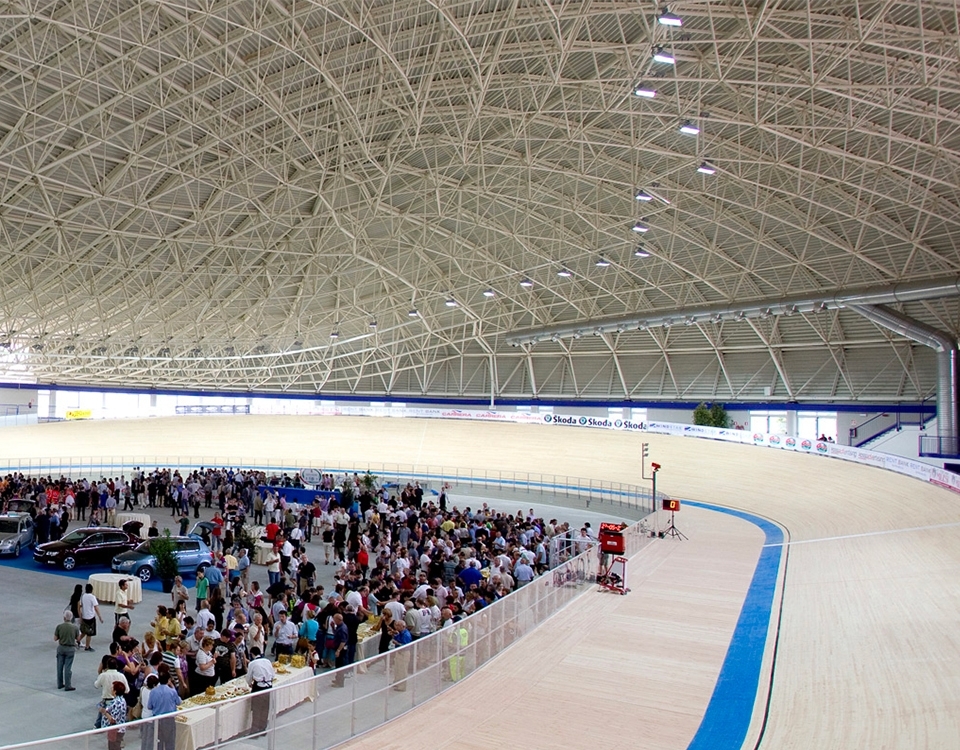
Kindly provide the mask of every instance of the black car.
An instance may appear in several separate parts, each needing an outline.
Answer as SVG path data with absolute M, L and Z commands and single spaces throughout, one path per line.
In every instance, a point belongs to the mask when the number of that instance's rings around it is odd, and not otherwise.
M 57 541 L 49 542 L 37 546 L 34 552 L 34 560 L 39 563 L 60 566 L 66 570 L 71 570 L 80 565 L 102 565 L 109 566 L 114 556 L 135 548 L 143 541 L 139 536 L 124 530 L 103 526 L 83 528 L 72 531 Z

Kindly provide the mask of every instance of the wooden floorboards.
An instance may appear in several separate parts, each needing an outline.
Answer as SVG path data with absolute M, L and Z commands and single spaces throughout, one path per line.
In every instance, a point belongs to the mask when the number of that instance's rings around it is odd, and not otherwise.
M 892 473 L 820 457 L 699 440 L 560 427 L 364 418 L 191 417 L 130 422 L 95 422 L 10 428 L 0 432 L 1 456 L 109 455 L 233 457 L 235 464 L 266 457 L 286 462 L 389 463 L 540 472 L 639 483 L 640 441 L 650 442 L 652 458 L 663 465 L 658 487 L 673 495 L 747 510 L 779 522 L 791 539 L 783 593 L 783 614 L 769 713 L 760 748 L 957 748 L 960 735 L 960 585 L 960 499 L 953 493 Z M 431 746 L 486 747 L 523 740 L 531 747 L 594 745 L 597 731 L 604 741 L 637 748 L 684 748 L 697 728 L 729 640 L 762 536 L 749 522 L 688 507 L 677 517 L 690 542 L 657 543 L 632 563 L 634 593 L 620 598 L 590 594 L 443 698 L 474 731 L 429 720 Z M 428 705 L 378 733 L 377 744 L 391 744 L 401 722 L 421 720 L 436 708 Z M 517 701 L 544 707 L 537 723 L 521 721 Z M 762 726 L 761 700 L 745 747 L 753 747 Z M 613 690 L 602 678 L 604 666 L 620 670 Z M 601 639 L 584 635 L 601 626 L 611 628 Z M 369 736 L 355 745 L 374 746 Z

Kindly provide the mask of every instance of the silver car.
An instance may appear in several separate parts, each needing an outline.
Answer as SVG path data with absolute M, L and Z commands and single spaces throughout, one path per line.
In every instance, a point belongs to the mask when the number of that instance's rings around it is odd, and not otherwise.
M 0 555 L 12 555 L 18 558 L 22 549 L 33 544 L 35 539 L 34 523 L 29 513 L 23 512 L 9 512 L 0 515 Z

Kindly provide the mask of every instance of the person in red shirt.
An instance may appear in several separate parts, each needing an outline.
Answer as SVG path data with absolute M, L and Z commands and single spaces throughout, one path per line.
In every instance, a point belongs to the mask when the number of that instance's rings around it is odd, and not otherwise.
M 280 528 L 278 524 L 271 520 L 271 522 L 266 525 L 264 533 L 264 539 L 269 542 L 275 542 L 280 530 Z

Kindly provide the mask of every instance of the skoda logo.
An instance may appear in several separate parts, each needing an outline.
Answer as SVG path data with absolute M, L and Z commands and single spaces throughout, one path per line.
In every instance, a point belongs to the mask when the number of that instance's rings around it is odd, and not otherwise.
M 545 422 L 550 423 L 552 420 L 552 415 L 548 414 L 545 414 L 543 418 Z
M 586 417 L 580 417 L 579 420 L 579 424 L 582 425 L 586 425 L 588 420 L 587 419 Z
M 623 426 L 623 422 L 620 420 L 615 420 L 614 425 L 616 428 L 620 428 Z

